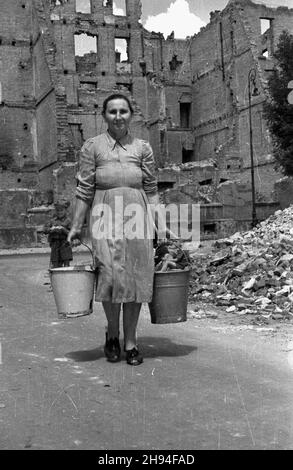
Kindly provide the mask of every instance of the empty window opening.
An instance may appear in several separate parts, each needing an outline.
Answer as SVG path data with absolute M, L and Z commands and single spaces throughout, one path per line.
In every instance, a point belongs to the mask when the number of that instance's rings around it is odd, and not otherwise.
M 182 161 L 183 165 L 185 163 L 191 162 L 193 161 L 194 151 L 192 150 L 187 150 L 184 148 L 182 148 Z
M 121 52 L 119 52 L 116 48 L 115 53 L 115 57 L 116 63 L 120 63 L 121 61 Z
M 132 83 L 121 83 L 117 82 L 115 87 L 115 91 L 116 90 L 120 92 L 125 93 L 129 92 L 132 93 L 133 89 Z
M 233 30 L 231 31 L 230 32 L 231 45 L 232 51 L 234 48 L 234 32 Z
M 182 61 L 177 59 L 177 55 L 175 54 L 174 54 L 171 61 L 169 62 L 169 66 L 171 71 L 175 71 L 179 69 L 181 67 L 182 63 Z
M 190 128 L 191 107 L 191 103 L 180 103 L 180 127 L 183 128 Z
M 199 186 L 204 186 L 211 185 L 213 181 L 211 177 L 210 179 L 207 179 L 199 182 Z
M 166 149 L 166 132 L 162 130 L 160 132 L 160 153 L 163 154 L 165 153 Z
M 68 125 L 70 126 L 69 127 L 71 135 L 71 141 L 74 147 L 78 149 L 80 149 L 83 144 L 85 139 L 84 140 L 82 128 L 81 124 L 76 124 L 72 123 Z
M 158 191 L 162 192 L 163 191 L 167 190 L 168 189 L 173 189 L 175 183 L 171 182 L 167 182 L 163 181 L 162 182 L 158 182 Z
M 116 63 L 126 62 L 129 62 L 129 39 L 115 38 L 115 45 Z
M 126 0 L 115 0 L 113 4 L 113 14 L 116 16 L 126 16 Z
M 9 155 L 5 154 L 0 154 L 0 169 L 5 170 L 6 170 L 11 167 L 12 163 L 12 161 Z
M 208 224 L 204 224 L 203 229 L 205 233 L 216 233 L 216 224 L 214 223 L 206 223 Z
M 270 57 L 269 56 L 268 49 L 266 49 L 262 51 L 262 56 L 266 58 Z
M 80 88 L 84 90 L 91 91 L 96 91 L 97 89 L 97 82 L 93 82 L 81 81 L 80 84 Z
M 272 19 L 261 18 L 260 20 L 261 24 L 261 33 L 262 35 L 268 31 L 271 28 L 272 24 Z
M 81 34 L 77 35 L 78 34 L 74 35 L 75 47 L 75 56 L 83 57 L 87 54 L 97 54 L 97 37 L 95 36 L 91 36 L 87 34 Z
M 89 0 L 76 0 L 76 12 L 78 12 L 87 14 L 91 13 L 91 1 Z

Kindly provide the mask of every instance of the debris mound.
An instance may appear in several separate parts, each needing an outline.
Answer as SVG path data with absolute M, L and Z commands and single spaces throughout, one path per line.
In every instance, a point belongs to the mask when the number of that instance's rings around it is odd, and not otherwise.
M 218 306 L 225 307 L 227 312 L 244 315 L 249 314 L 257 314 L 265 318 L 280 319 L 293 317 L 293 205 L 283 210 L 279 210 L 252 230 L 244 233 L 237 232 L 229 238 L 222 239 L 215 242 L 209 255 L 192 254 L 192 265 L 191 302 L 198 301 L 212 303 Z

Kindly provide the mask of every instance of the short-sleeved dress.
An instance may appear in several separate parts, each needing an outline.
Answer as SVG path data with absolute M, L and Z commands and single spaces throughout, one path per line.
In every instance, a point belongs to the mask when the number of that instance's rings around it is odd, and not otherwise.
M 91 217 L 90 228 L 96 264 L 98 271 L 98 279 L 95 300 L 100 301 L 110 301 L 114 303 L 140 302 L 150 302 L 152 298 L 154 269 L 153 238 L 153 223 L 150 211 L 148 207 L 148 195 L 153 195 L 157 193 L 157 183 L 153 153 L 151 147 L 146 141 L 132 137 L 129 133 L 119 141 L 114 140 L 107 132 L 96 137 L 87 140 L 81 150 L 76 196 L 91 206 Z

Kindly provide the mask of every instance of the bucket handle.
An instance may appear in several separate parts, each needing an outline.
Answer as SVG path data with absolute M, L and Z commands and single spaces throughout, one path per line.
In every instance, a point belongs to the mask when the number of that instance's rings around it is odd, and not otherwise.
M 81 245 L 85 246 L 89 251 L 91 255 L 93 264 L 93 268 L 95 264 L 93 252 L 91 248 L 85 243 L 80 239 L 78 239 Z

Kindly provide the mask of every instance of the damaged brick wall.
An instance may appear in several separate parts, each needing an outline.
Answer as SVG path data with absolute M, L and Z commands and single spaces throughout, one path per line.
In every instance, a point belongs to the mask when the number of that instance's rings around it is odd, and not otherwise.
M 0 223 L 0 246 L 8 246 L 12 243 L 36 244 L 36 229 L 31 229 L 26 222 L 26 215 L 34 202 L 33 193 L 42 192 L 47 204 L 52 191 L 52 171 L 47 172 L 44 178 L 41 171 L 56 159 L 57 150 L 55 145 L 57 133 L 55 124 L 56 116 L 54 90 L 43 47 L 43 42 L 35 9 L 31 1 L 20 2 L 16 1 L 1 0 L 0 35 L 0 81 L 1 88 L 0 111 L 0 189 L 1 206 Z
M 55 44 L 54 56 L 50 51 L 49 44 L 46 50 L 50 52 L 49 66 L 55 79 L 57 102 L 57 120 L 59 141 L 63 142 L 58 149 L 59 161 L 76 161 L 82 141 L 105 130 L 105 124 L 101 115 L 102 103 L 109 93 L 121 91 L 131 98 L 135 111 L 131 129 L 137 136 L 150 140 L 157 158 L 158 166 L 162 166 L 168 162 L 182 162 L 183 147 L 189 156 L 194 147 L 191 132 L 191 119 L 187 129 L 181 130 L 180 113 L 180 100 L 184 101 L 187 94 L 191 104 L 190 69 L 190 41 L 175 40 L 172 36 L 165 41 L 162 34 L 147 32 L 138 21 L 141 15 L 141 3 L 134 0 L 126 2 L 127 17 L 114 15 L 111 3 L 96 0 L 91 2 L 91 14 L 76 11 L 76 4 L 74 0 L 65 2 L 52 2 L 50 9 L 42 10 L 47 25 L 50 17 L 50 23 L 46 37 L 47 43 Z M 127 59 L 121 58 L 121 54 L 115 51 L 116 40 L 127 43 Z M 89 42 L 93 51 L 89 50 L 84 54 L 78 51 L 79 38 Z M 67 114 L 67 123 L 60 117 L 58 103 L 63 98 L 64 117 Z M 62 146 L 64 150 L 64 156 L 60 158 Z M 68 172 L 68 165 L 63 167 Z M 191 135 L 186 138 L 187 131 Z M 57 181 L 57 197 L 59 198 Z M 175 129 L 177 134 L 171 134 Z
M 248 207 L 251 188 L 249 134 L 248 74 L 252 67 L 256 69 L 257 96 L 252 97 L 253 140 L 255 155 L 257 200 L 261 203 L 275 201 L 274 183 L 280 176 L 273 168 L 271 141 L 262 113 L 263 103 L 266 98 L 266 81 L 273 67 L 272 52 L 284 27 L 293 32 L 293 10 L 286 8 L 269 8 L 245 0 L 231 0 L 223 11 L 211 13 L 211 22 L 197 34 L 185 40 L 174 39 L 173 33 L 166 40 L 162 34 L 145 30 L 139 20 L 141 16 L 141 0 L 126 0 L 126 15 L 114 15 L 112 1 L 91 0 L 81 8 L 77 0 L 28 0 L 24 2 L 1 0 L 0 39 L 0 79 L 2 87 L 0 113 L 1 120 L 0 139 L 0 181 L 2 189 L 21 189 L 30 193 L 26 212 L 21 207 L 19 223 L 30 229 L 35 226 L 35 238 L 41 225 L 53 208 L 52 202 L 72 201 L 75 188 L 75 177 L 79 151 L 85 140 L 106 130 L 101 114 L 103 100 L 112 92 L 121 91 L 131 99 L 135 111 L 131 127 L 135 135 L 149 140 L 153 148 L 159 173 L 159 184 L 162 201 L 211 204 L 202 212 L 208 226 L 213 217 L 222 219 L 223 230 L 232 230 L 232 220 L 235 215 L 235 194 L 246 186 Z M 223 205 L 223 184 L 230 186 Z
M 267 96 L 266 86 L 268 77 L 273 68 L 272 54 L 282 30 L 286 28 L 289 32 L 293 33 L 293 11 L 285 7 L 271 8 L 245 0 L 234 0 L 221 12 L 211 13 L 211 22 L 193 38 L 191 63 L 193 78 L 193 106 L 197 111 L 193 115 L 196 154 L 198 159 L 214 158 L 216 149 L 222 146 L 222 159 L 220 166 L 222 177 L 233 180 L 238 180 L 249 185 L 251 184 L 251 173 L 248 80 L 250 69 L 256 70 L 256 96 L 252 96 L 251 105 L 253 133 L 254 161 L 256 169 L 256 189 L 258 198 L 270 201 L 274 190 L 274 183 L 282 175 L 274 169 L 271 140 L 263 114 L 263 104 Z M 262 19 L 267 21 L 268 29 L 262 32 Z

